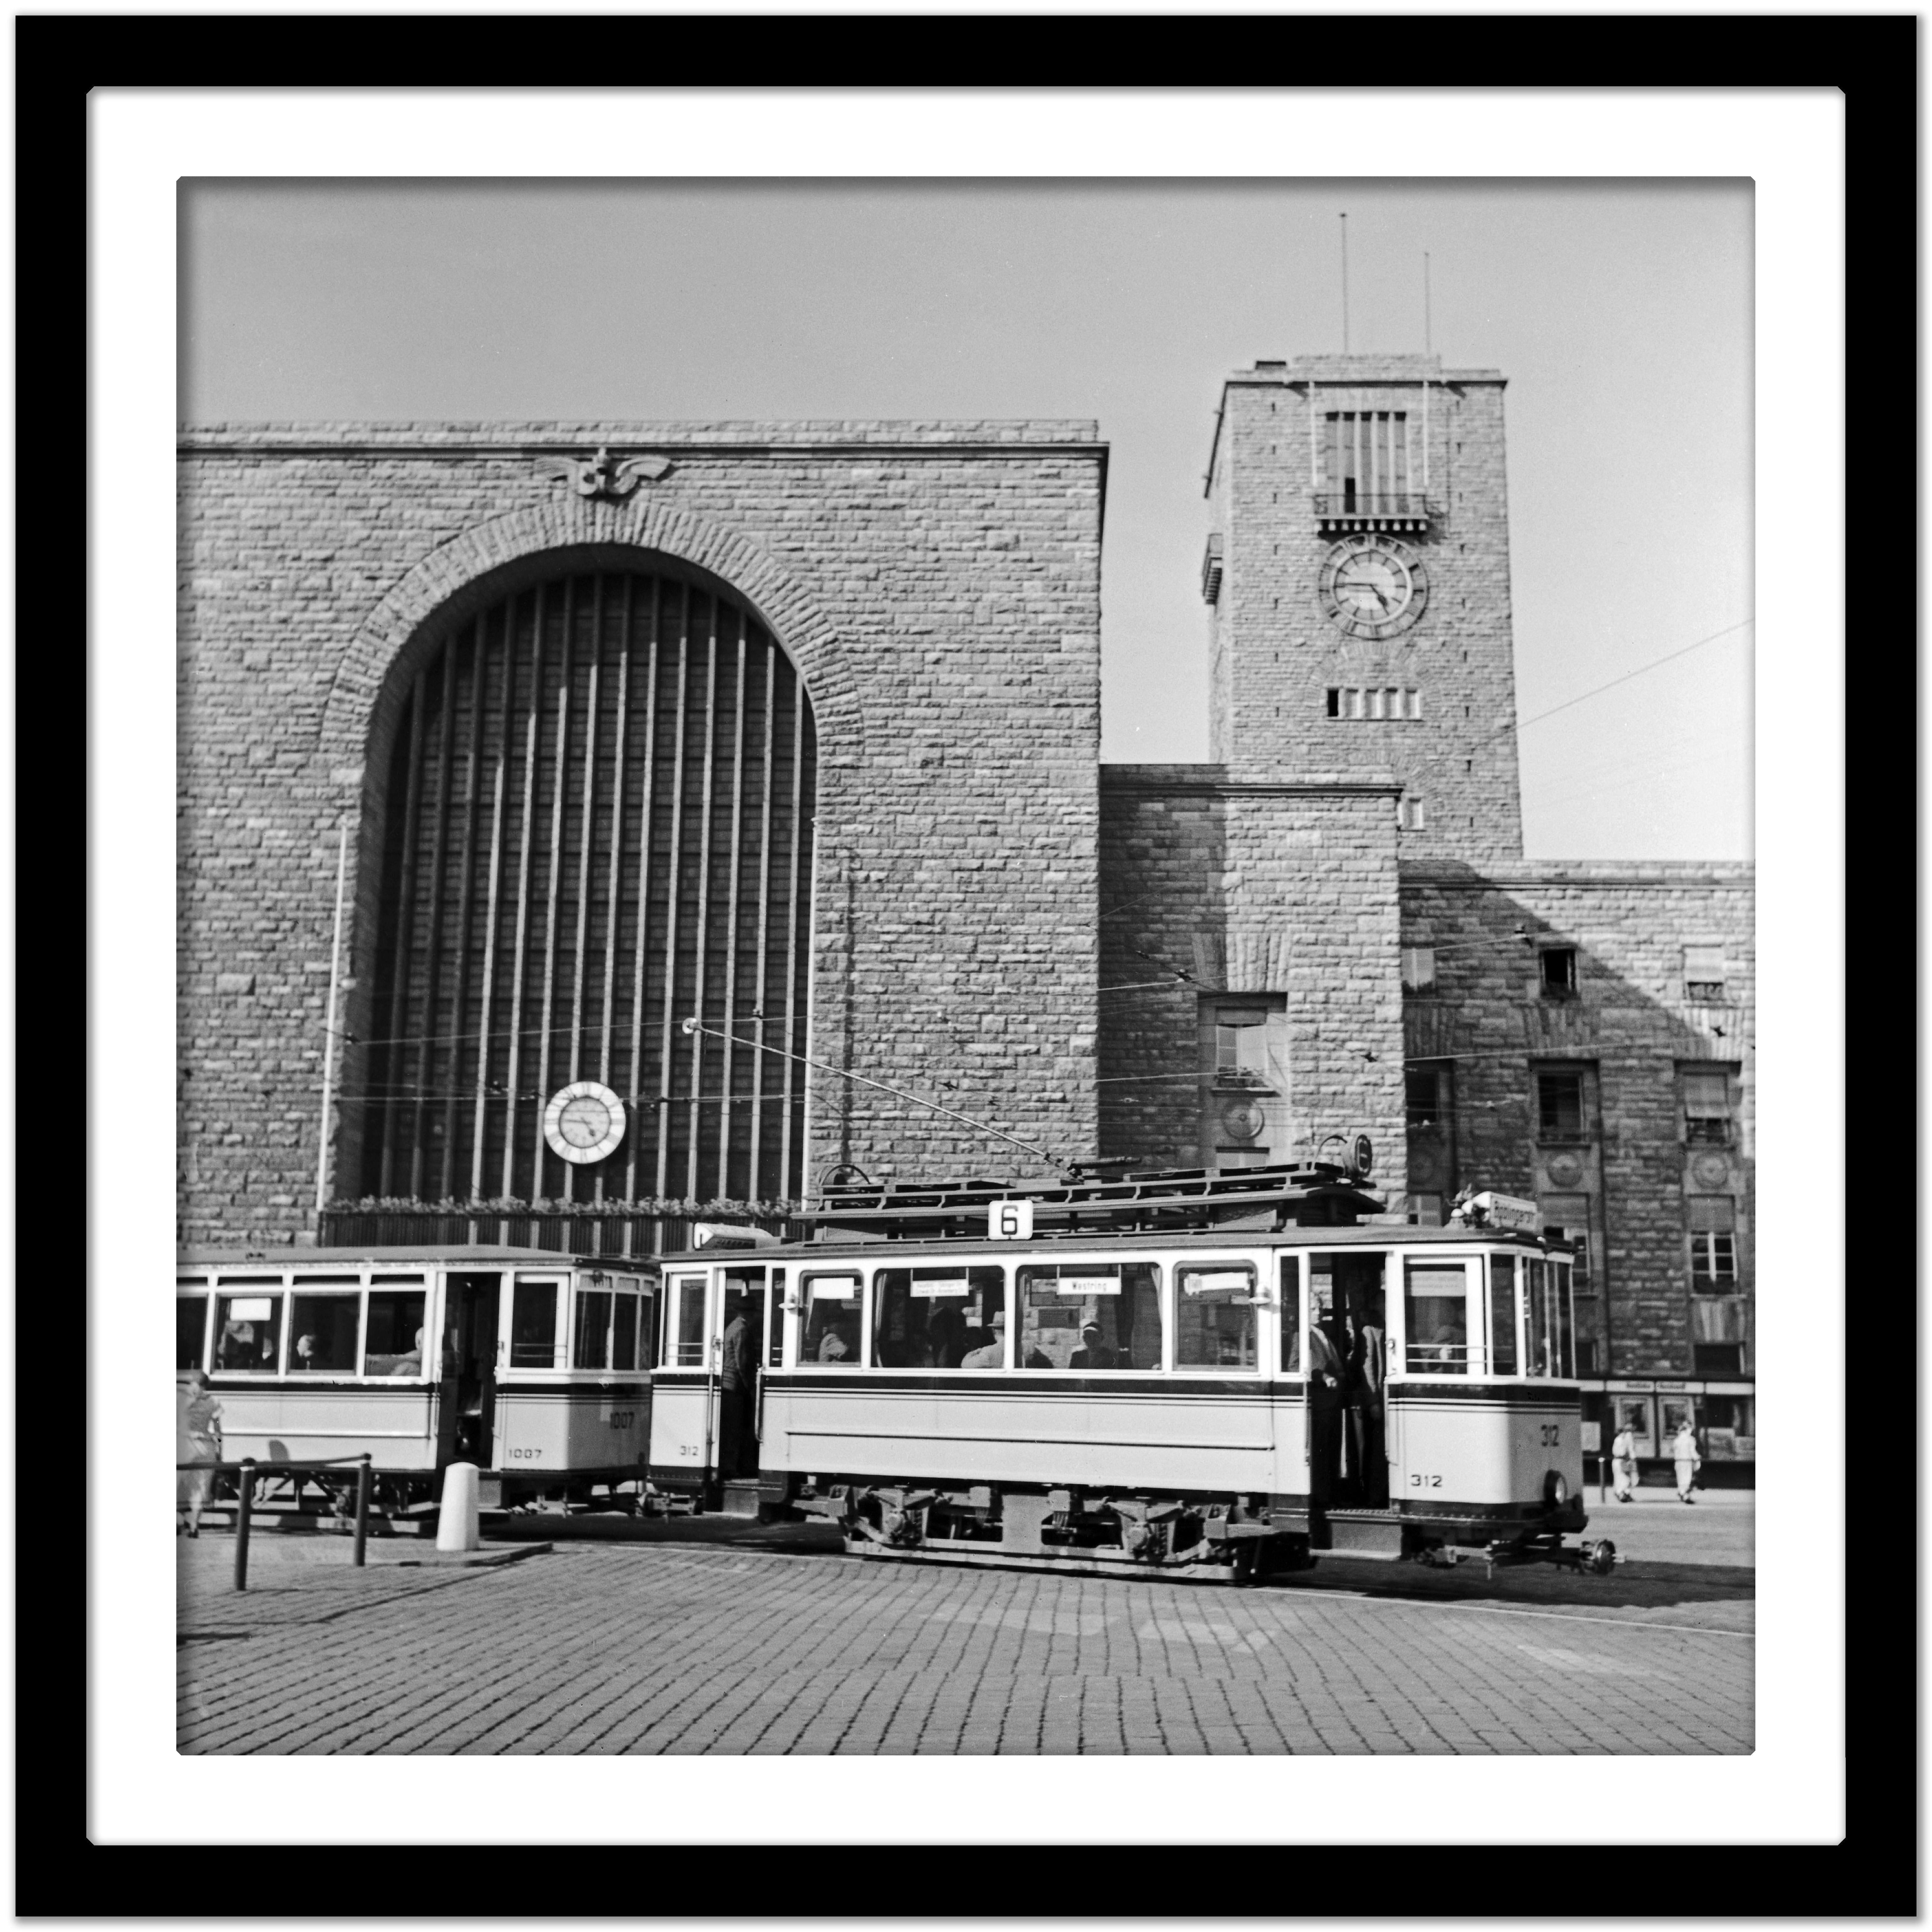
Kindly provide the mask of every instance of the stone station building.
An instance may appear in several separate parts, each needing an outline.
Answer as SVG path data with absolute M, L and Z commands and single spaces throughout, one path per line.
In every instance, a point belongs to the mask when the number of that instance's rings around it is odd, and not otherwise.
M 1696 1406 L 1714 1460 L 1751 1456 L 1751 871 L 1745 865 L 1564 865 L 1523 859 L 1517 786 L 1501 376 L 1416 356 L 1260 362 L 1226 383 L 1208 478 L 1212 763 L 1130 767 L 1100 764 L 1100 572 L 1107 449 L 1090 422 L 221 425 L 181 440 L 180 1230 L 184 1244 L 313 1242 L 319 1202 L 628 1208 L 794 1199 L 844 1165 L 884 1177 L 1046 1176 L 1046 1163 L 884 1088 L 924 1096 L 1056 1157 L 1227 1168 L 1303 1158 L 1366 1132 L 1392 1204 L 1434 1222 L 1466 1185 L 1532 1196 L 1586 1250 L 1578 1315 L 1599 1418 L 1618 1402 L 1659 1448 L 1677 1404 Z M 573 1094 L 617 1136 L 604 1159 L 566 1162 L 551 1150 Z M 338 867 L 346 882 L 331 1108 L 322 1106 Z

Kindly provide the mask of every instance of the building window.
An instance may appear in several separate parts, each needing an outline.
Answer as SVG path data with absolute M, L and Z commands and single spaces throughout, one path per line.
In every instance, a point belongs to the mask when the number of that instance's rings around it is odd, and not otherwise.
M 1593 1376 L 1598 1373 L 1597 1343 L 1593 1337 L 1578 1337 L 1576 1345 L 1577 1373 L 1581 1377 Z
M 1203 1001 L 1200 1012 L 1200 1132 L 1203 1163 L 1224 1169 L 1261 1166 L 1280 1157 L 1287 1132 L 1289 1072 L 1286 998 L 1276 994 Z
M 1421 694 L 1418 688 L 1404 686 L 1378 687 L 1328 687 L 1325 694 L 1327 716 L 1331 718 L 1390 722 L 1420 720 L 1422 716 Z
M 1410 426 L 1406 411 L 1362 411 L 1329 413 L 1326 418 L 1326 478 L 1329 507 L 1346 514 L 1405 514 L 1409 511 L 1412 467 Z
M 1686 1205 L 1690 1244 L 1692 1292 L 1707 1294 L 1728 1294 L 1737 1292 L 1738 1276 L 1735 1226 L 1735 1201 L 1728 1196 L 1693 1196 L 1688 1198 Z
M 1420 797 L 1405 797 L 1399 802 L 1398 812 L 1399 824 L 1403 830 L 1420 831 L 1426 827 L 1426 814 L 1424 802 Z
M 1435 991 L 1436 982 L 1435 949 L 1432 946 L 1403 948 L 1401 951 L 1401 975 L 1402 989 L 1407 992 L 1417 993 Z
M 1687 944 L 1683 950 L 1686 998 L 1691 1002 L 1708 1004 L 1724 1002 L 1726 993 L 1726 971 L 1724 946 L 1720 944 Z
M 1578 989 L 1577 956 L 1575 947 L 1544 947 L 1540 953 L 1540 990 L 1546 998 L 1574 998 Z
M 1730 1143 L 1731 1121 L 1728 1072 L 1722 1069 L 1684 1071 L 1683 1078 L 1684 1108 L 1686 1142 L 1693 1144 L 1725 1145 Z
M 1700 1376 L 1732 1378 L 1742 1375 L 1741 1345 L 1700 1343 L 1694 1345 L 1694 1372 Z
M 1539 1139 L 1544 1142 L 1574 1141 L 1585 1138 L 1584 1077 L 1580 1072 L 1540 1072 L 1536 1076 Z
M 1438 1131 L 1445 1125 L 1442 1100 L 1443 1082 L 1440 1070 L 1432 1067 L 1408 1069 L 1405 1075 L 1406 1125 L 1411 1132 Z

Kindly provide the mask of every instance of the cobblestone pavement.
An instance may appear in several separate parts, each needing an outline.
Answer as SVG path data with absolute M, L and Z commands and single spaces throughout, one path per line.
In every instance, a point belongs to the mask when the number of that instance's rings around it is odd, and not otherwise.
M 290 1555 L 257 1568 L 245 1598 L 226 1592 L 230 1540 L 181 1544 L 178 1745 L 194 1753 L 1738 1753 L 1752 1749 L 1753 1642 L 1666 1582 L 1642 1600 L 1500 1601 L 1497 1591 L 1442 1595 L 1452 1575 L 1424 1595 L 1349 1591 L 1335 1564 L 1313 1588 L 1294 1582 L 1252 1589 L 898 1564 L 714 1542 L 577 1541 L 503 1568 L 452 1571 L 381 1563 L 362 1572 Z M 1577 1579 L 1545 1577 L 1538 1588 L 1580 1589 Z

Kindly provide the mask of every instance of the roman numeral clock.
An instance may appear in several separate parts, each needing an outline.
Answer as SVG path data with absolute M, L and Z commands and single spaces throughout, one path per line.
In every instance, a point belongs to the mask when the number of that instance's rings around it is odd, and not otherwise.
M 1348 536 L 1331 547 L 1319 579 L 1318 594 L 1324 614 L 1349 637 L 1372 641 L 1390 638 L 1411 628 L 1422 615 L 1428 598 L 1428 580 L 1419 554 L 1408 546 L 1381 535 Z

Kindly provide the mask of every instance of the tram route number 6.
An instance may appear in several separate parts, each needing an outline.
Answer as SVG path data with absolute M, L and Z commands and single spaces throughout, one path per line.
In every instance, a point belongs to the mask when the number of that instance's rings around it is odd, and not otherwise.
M 989 1204 L 988 1232 L 991 1238 L 1026 1241 L 1033 1238 L 1034 1203 L 1029 1198 L 998 1199 Z

